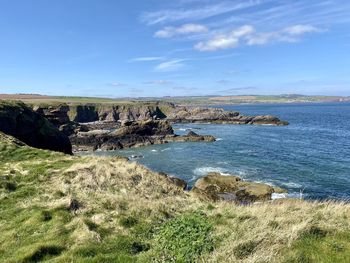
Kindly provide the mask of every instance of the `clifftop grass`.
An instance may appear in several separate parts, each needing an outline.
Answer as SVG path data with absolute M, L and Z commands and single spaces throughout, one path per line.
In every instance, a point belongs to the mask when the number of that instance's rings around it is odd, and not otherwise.
M 174 262 L 350 262 L 350 204 L 327 202 L 321 203 L 296 200 L 288 200 L 244 206 L 236 206 L 230 203 L 204 203 L 169 182 L 165 177 L 142 166 L 117 157 L 111 158 L 77 157 L 31 148 L 16 140 L 0 133 L 0 262 Z

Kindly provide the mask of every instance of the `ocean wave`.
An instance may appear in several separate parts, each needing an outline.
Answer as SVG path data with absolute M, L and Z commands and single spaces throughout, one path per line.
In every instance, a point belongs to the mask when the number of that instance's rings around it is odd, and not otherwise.
M 204 176 L 211 172 L 217 172 L 221 174 L 222 175 L 229 175 L 228 170 L 224 168 L 220 167 L 201 167 L 194 169 L 193 172 L 196 175 L 200 176 Z
M 157 150 L 153 149 L 152 148 L 151 152 L 157 152 Z
M 291 182 L 287 182 L 289 183 L 283 183 L 284 186 L 288 188 L 299 188 L 299 189 L 303 188 L 303 185 L 297 183 Z
M 162 152 L 167 151 L 172 149 L 170 148 L 166 148 L 161 150 Z
M 224 139 L 222 138 L 216 138 L 215 141 L 222 141 Z

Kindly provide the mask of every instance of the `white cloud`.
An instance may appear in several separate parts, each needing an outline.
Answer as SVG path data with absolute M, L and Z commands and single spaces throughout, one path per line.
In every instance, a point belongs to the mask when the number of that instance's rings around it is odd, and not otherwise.
M 257 32 L 253 26 L 249 25 L 245 25 L 236 29 L 232 31 L 227 34 L 220 34 L 214 35 L 211 39 L 197 43 L 194 48 L 200 51 L 214 51 L 224 49 L 235 48 L 241 45 L 247 45 L 251 46 L 256 45 L 263 45 L 275 42 L 289 42 L 291 43 L 299 41 L 301 36 L 308 33 L 320 32 L 321 30 L 313 26 L 309 25 L 298 25 L 290 26 L 278 31 L 266 32 Z
M 252 26 L 248 25 L 244 25 L 244 26 L 238 28 L 232 31 L 228 34 L 220 34 L 215 36 L 211 39 L 207 41 L 203 42 L 199 42 L 199 43 L 195 45 L 195 49 L 199 50 L 200 51 L 213 51 L 223 49 L 234 48 L 238 46 L 239 44 L 240 38 L 244 37 L 253 33 L 254 32 L 254 28 Z
M 183 67 L 185 65 L 182 62 L 185 60 L 183 59 L 174 59 L 172 60 L 171 60 L 161 63 L 155 67 L 155 70 L 160 72 L 164 72 L 175 71 Z
M 139 58 L 134 58 L 129 61 L 136 62 L 142 62 L 153 61 L 157 61 L 162 60 L 165 58 L 163 57 L 137 57 Z
M 319 32 L 321 30 L 313 26 L 309 25 L 295 25 L 285 28 L 284 30 L 287 34 L 294 35 L 301 35 L 307 33 Z
M 208 31 L 208 28 L 205 26 L 198 24 L 185 24 L 179 27 L 166 27 L 158 31 L 154 34 L 155 37 L 160 38 L 170 38 L 177 35 L 183 35 L 197 33 L 203 33 Z

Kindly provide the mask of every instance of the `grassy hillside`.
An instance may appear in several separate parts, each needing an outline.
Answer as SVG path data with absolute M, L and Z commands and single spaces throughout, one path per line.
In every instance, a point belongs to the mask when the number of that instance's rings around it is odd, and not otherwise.
M 327 202 L 323 203 L 288 200 L 244 206 L 237 206 L 230 203 L 206 203 L 198 200 L 172 183 L 164 176 L 123 158 L 74 157 L 48 151 L 31 148 L 10 137 L 0 134 L 0 262 L 202 262 L 350 262 L 350 204 Z

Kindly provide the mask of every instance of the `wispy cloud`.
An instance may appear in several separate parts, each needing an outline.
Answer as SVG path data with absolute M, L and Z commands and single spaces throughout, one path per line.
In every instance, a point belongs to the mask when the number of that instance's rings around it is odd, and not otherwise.
M 218 34 L 214 35 L 211 39 L 197 43 L 194 48 L 200 51 L 214 51 L 224 49 L 235 48 L 241 45 L 262 45 L 267 44 L 273 42 L 297 42 L 302 35 L 309 33 L 320 32 L 321 30 L 313 26 L 309 25 L 296 25 L 285 28 L 281 30 L 269 32 L 258 32 L 253 26 L 249 25 L 244 25 L 225 34 Z
M 172 82 L 167 80 L 154 80 L 150 81 L 144 82 L 144 84 L 151 85 L 167 85 L 172 84 Z
M 239 87 L 231 88 L 223 90 L 217 91 L 220 93 L 228 94 L 233 93 L 235 93 L 239 91 L 251 90 L 255 90 L 258 88 L 253 86 L 248 86 L 246 87 Z
M 141 62 L 156 61 L 163 60 L 164 58 L 165 57 L 154 56 L 152 57 L 139 57 L 130 59 L 131 62 Z
M 206 26 L 198 24 L 185 24 L 179 27 L 165 27 L 154 34 L 155 37 L 160 38 L 170 38 L 179 35 L 185 35 L 190 34 L 207 32 L 208 30 L 208 28 Z
M 127 85 L 119 82 L 110 82 L 112 83 L 107 83 L 108 86 L 117 87 L 122 87 Z
M 152 12 L 146 12 L 141 16 L 141 20 L 150 25 L 179 21 L 183 21 L 190 20 L 194 21 L 212 17 L 234 11 L 240 10 L 259 4 L 260 0 L 245 0 L 247 1 L 239 0 L 234 1 L 227 1 L 216 4 L 212 4 L 196 8 L 184 9 L 185 8 L 177 9 L 169 9 Z
M 287 34 L 295 36 L 300 35 L 307 33 L 320 32 L 320 29 L 310 25 L 295 25 L 285 28 L 284 30 Z
M 184 67 L 186 65 L 182 62 L 186 61 L 183 59 L 172 59 L 174 60 L 169 60 L 161 63 L 159 64 L 155 67 L 155 71 L 162 72 L 166 72 L 175 71 L 180 69 Z

